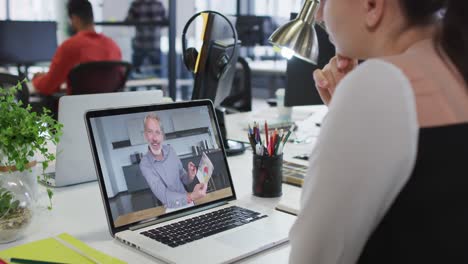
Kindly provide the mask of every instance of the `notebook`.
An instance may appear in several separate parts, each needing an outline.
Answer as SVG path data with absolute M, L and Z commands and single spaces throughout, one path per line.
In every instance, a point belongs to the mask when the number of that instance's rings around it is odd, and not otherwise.
M 288 186 L 283 186 L 283 188 L 288 188 L 287 193 L 289 195 L 286 195 L 282 196 L 276 207 L 277 210 L 294 215 L 298 215 L 298 214 L 300 210 L 300 199 L 302 190 L 303 189 L 295 186 L 287 185 Z
M 230 263 L 288 241 L 288 232 L 295 219 L 292 215 L 280 212 L 271 208 L 264 208 L 251 200 L 237 200 L 234 186 L 211 101 L 207 100 L 103 110 L 89 111 L 86 115 L 87 128 L 110 232 L 116 240 L 165 262 L 170 263 Z M 198 164 L 205 155 L 210 159 L 200 163 L 207 168 L 206 175 L 210 174 L 210 162 L 212 166 L 211 177 L 201 177 L 208 182 L 201 184 L 193 171 L 189 175 L 188 164 Z M 131 135 L 140 135 L 142 141 L 135 139 L 132 146 L 114 149 L 111 142 L 126 140 Z M 122 157 L 135 152 L 141 157 L 139 164 L 130 164 Z M 192 153 L 192 147 L 200 142 L 207 142 L 208 147 L 200 153 Z M 130 120 L 133 125 L 130 132 L 125 128 Z M 239 177 L 251 177 L 251 175 L 239 175 Z
M 2 251 L 0 251 L 0 259 L 8 260 L 12 258 L 17 258 L 24 259 L 47 262 L 66 263 L 73 263 L 92 264 L 97 262 L 104 264 L 108 263 L 117 264 L 122 264 L 127 263 L 105 254 L 90 247 L 81 241 L 66 233 L 62 233 L 55 238 L 53 237 L 40 240 L 10 248 Z
M 93 181 L 97 179 L 89 145 L 86 135 L 86 131 L 84 119 L 85 112 L 91 109 L 105 108 L 158 103 L 163 100 L 163 93 L 159 90 L 153 90 L 149 91 L 142 91 L 77 95 L 61 96 L 59 103 L 58 121 L 63 124 L 63 133 L 57 146 L 55 167 L 53 166 L 46 171 L 47 175 L 42 181 L 43 184 L 50 186 L 58 187 Z
M 287 161 L 283 161 L 283 182 L 289 184 L 295 185 L 300 187 L 303 185 L 304 181 L 304 176 L 305 176 L 307 172 L 308 166 L 292 162 Z

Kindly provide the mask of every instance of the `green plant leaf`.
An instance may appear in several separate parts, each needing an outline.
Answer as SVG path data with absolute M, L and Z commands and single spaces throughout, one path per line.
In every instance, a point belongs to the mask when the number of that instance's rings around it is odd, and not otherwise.
M 47 168 L 50 161 L 55 160 L 55 153 L 49 153 L 47 144 L 50 142 L 57 144 L 62 134 L 63 125 L 59 123 L 51 117 L 51 111 L 44 108 L 40 114 L 33 112 L 30 105 L 24 106 L 16 100 L 15 95 L 22 89 L 20 81 L 16 86 L 7 88 L 0 88 L 0 152 L 5 157 L 2 166 L 15 166 L 18 171 L 32 170 L 26 166 L 32 157 L 37 153 L 41 154 L 46 160 L 42 163 L 43 171 Z M 11 202 L 13 197 L 11 193 L 3 188 L 0 188 L 0 214 L 7 211 L 17 201 Z M 47 189 L 50 205 L 52 209 L 52 198 L 53 194 L 52 190 Z
M 49 188 L 47 188 L 47 192 L 49 200 L 49 204 L 48 209 L 51 210 L 52 208 L 52 203 L 53 191 Z
M 15 211 L 16 210 L 18 209 L 20 202 L 19 200 L 15 200 L 15 201 L 11 203 L 10 208 Z

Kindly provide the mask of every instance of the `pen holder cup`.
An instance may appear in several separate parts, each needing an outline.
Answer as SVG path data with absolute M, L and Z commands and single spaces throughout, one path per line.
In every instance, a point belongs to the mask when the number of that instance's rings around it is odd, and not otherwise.
M 283 155 L 269 156 L 260 156 L 253 154 L 253 195 L 261 197 L 280 197 L 282 194 L 282 175 Z

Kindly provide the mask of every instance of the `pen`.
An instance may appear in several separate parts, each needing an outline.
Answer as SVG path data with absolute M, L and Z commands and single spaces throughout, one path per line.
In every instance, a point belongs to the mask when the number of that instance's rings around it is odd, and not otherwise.
M 66 264 L 62 262 L 55 262 L 39 260 L 24 259 L 20 258 L 11 258 L 10 261 L 10 263 L 28 264 Z
M 284 145 L 287 141 L 290 135 L 294 129 L 295 127 L 295 125 L 293 124 L 286 135 L 286 136 L 283 141 L 284 143 Z
M 260 156 L 263 156 L 263 147 L 258 143 L 256 146 L 256 154 Z
M 248 137 L 250 144 L 254 153 L 255 153 L 255 143 L 251 134 L 249 134 Z
M 283 152 L 284 146 L 286 143 L 290 135 L 294 129 L 295 127 L 294 123 L 290 128 L 286 135 L 282 141 L 282 144 L 280 144 L 280 150 L 279 154 L 281 154 Z
M 260 123 L 261 122 L 257 123 L 257 129 L 258 137 L 258 141 L 262 146 L 262 141 L 260 131 Z
M 267 152 L 268 156 L 271 156 L 271 149 L 272 135 L 270 135 L 269 138 L 269 142 L 267 146 Z
M 252 137 L 254 141 L 255 146 L 257 142 L 256 124 L 256 122 L 254 122 L 252 129 Z
M 265 119 L 265 125 L 264 125 L 266 140 L 266 144 L 268 148 L 269 143 L 268 134 L 268 127 L 267 122 Z
M 254 142 L 257 143 L 259 142 L 258 137 L 259 136 L 258 133 L 257 123 L 255 121 L 253 127 L 254 138 Z
M 273 134 L 273 140 L 272 145 L 271 156 L 275 155 L 276 151 L 276 147 L 278 140 L 278 131 L 276 128 Z
M 274 155 L 275 154 L 276 155 L 280 154 L 279 151 L 281 143 L 281 142 L 283 139 L 283 133 L 284 133 L 283 129 L 281 129 L 278 136 L 277 136 L 278 138 L 276 142 L 275 151 Z
M 280 144 L 279 147 L 278 151 L 278 155 L 281 155 L 283 152 L 284 144 Z

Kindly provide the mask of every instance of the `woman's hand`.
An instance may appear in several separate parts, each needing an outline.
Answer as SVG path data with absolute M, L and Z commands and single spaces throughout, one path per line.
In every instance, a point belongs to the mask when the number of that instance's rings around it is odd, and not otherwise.
M 337 55 L 330 60 L 330 61 L 322 70 L 318 69 L 313 72 L 313 76 L 315 81 L 316 87 L 323 101 L 327 105 L 329 105 L 336 87 L 343 77 L 357 66 L 358 60 L 348 58 L 340 55 Z

